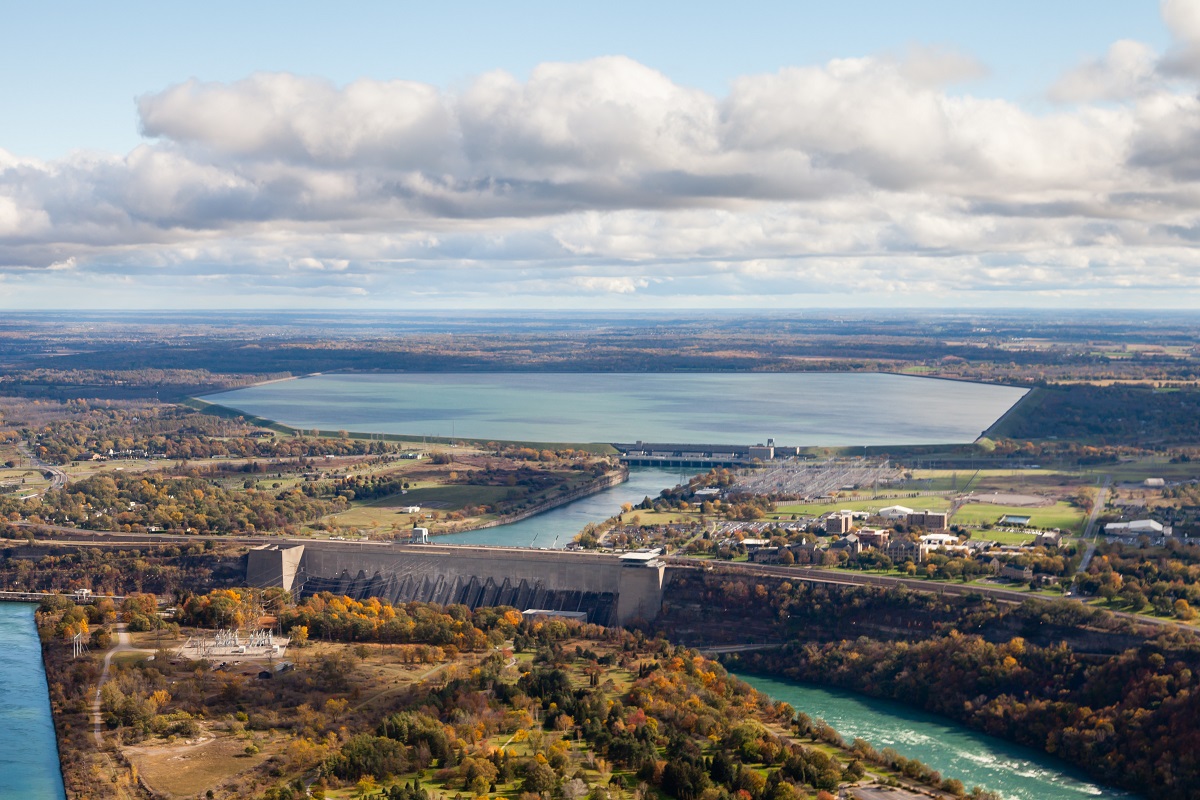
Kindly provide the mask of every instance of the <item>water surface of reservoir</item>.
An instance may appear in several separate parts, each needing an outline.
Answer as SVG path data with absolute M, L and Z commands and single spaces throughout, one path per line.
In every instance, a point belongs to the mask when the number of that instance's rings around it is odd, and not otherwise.
M 971 442 L 1021 398 L 1027 390 L 1003 386 L 872 373 L 393 373 L 385 374 L 326 374 L 264 384 L 212 395 L 207 400 L 298 428 L 534 442 L 647 442 L 745 445 L 773 438 L 780 445 L 819 446 L 856 446 Z

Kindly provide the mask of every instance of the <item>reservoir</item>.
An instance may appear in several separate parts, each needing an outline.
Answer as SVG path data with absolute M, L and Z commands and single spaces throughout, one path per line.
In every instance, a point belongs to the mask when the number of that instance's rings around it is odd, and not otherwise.
M 65 797 L 39 639 L 34 618 L 35 605 L 0 602 L 0 676 L 3 680 L 3 689 L 0 693 L 0 798 L 44 798 L 48 800 Z
M 816 719 L 823 719 L 848 741 L 858 737 L 868 741 L 878 750 L 891 747 L 905 757 L 917 759 L 940 772 L 943 777 L 958 779 L 969 789 L 976 785 L 1001 794 L 1007 800 L 1084 800 L 1088 798 L 1135 798 L 1130 793 L 1097 785 L 1065 764 L 1039 752 L 973 731 L 952 721 L 889 701 L 870 698 L 844 691 L 743 673 L 733 673 L 756 689 Z
M 254 386 L 209 396 L 207 400 L 298 428 L 550 443 L 645 442 L 746 445 L 773 438 L 782 446 L 850 446 L 957 443 L 972 442 L 1026 393 L 1023 388 L 872 373 L 392 373 L 388 374 L 324 374 Z
M 692 473 L 655 468 L 635 468 L 630 469 L 629 480 L 621 484 L 515 523 L 456 534 L 439 535 L 433 539 L 438 544 L 507 546 L 512 547 L 564 548 L 588 523 L 599 522 L 617 514 L 625 502 L 638 504 L 646 497 L 656 498 L 662 490 L 686 481 Z

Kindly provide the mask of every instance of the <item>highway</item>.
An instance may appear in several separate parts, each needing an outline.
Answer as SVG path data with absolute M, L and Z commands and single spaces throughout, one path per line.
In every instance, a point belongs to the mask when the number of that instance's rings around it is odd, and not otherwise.
M 982 595 L 1002 603 L 1019 604 L 1031 599 L 1057 599 L 1009 588 L 880 575 L 863 572 L 840 571 L 806 566 L 786 566 L 740 562 L 722 562 L 678 556 L 662 556 L 670 567 L 715 572 L 732 575 L 760 576 L 831 585 L 891 587 L 902 586 L 913 591 L 953 596 Z M 141 546 L 160 546 L 166 544 L 195 544 L 208 540 L 252 546 L 287 543 L 327 545 L 350 548 L 403 546 L 377 542 L 361 542 L 263 535 L 209 536 L 170 534 L 140 534 L 90 531 L 51 525 L 16 522 L 15 526 L 57 534 L 53 538 L 40 540 L 48 544 L 61 544 L 118 547 Z M 1134 622 L 1164 626 L 1194 628 L 1175 621 L 1108 609 L 1110 613 Z M 594 551 L 553 551 L 565 557 L 589 558 L 597 556 Z M 428 552 L 432 546 L 458 551 L 475 549 L 464 545 L 422 545 L 421 552 Z M 1082 602 L 1082 598 L 1063 596 L 1067 601 Z M 501 548 L 521 550 L 526 548 Z
M 1111 476 L 1106 475 L 1104 482 L 1094 502 L 1093 507 L 1082 537 L 1087 541 L 1086 549 L 1076 574 L 1085 573 L 1096 548 L 1095 528 L 1100 511 L 1104 508 L 1112 480 Z
M 675 556 L 667 556 L 663 559 L 671 566 L 709 571 L 718 574 L 760 576 L 827 585 L 893 587 L 902 586 L 913 591 L 952 596 L 981 595 L 1000 603 L 1019 604 L 1031 599 L 1049 600 L 1058 599 L 1007 588 L 897 577 L 854 572 L 836 571 L 813 567 L 790 567 L 740 562 L 720 562 Z M 1108 613 L 1135 622 L 1167 627 L 1181 627 L 1194 632 L 1195 627 L 1169 619 L 1163 619 L 1108 609 Z M 1068 601 L 1082 602 L 1082 598 L 1062 597 Z
M 63 488 L 67 482 L 67 476 L 65 472 L 56 466 L 46 463 L 32 453 L 27 443 L 22 442 L 17 445 L 19 451 L 23 457 L 28 459 L 33 467 L 45 473 L 51 473 L 51 485 L 47 488 L 56 490 Z M 27 497 L 39 497 L 42 492 L 29 495 Z

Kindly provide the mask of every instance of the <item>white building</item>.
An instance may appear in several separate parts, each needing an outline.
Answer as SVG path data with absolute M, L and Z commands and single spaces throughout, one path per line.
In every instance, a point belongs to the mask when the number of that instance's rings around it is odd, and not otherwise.
M 952 534 L 944 533 L 931 533 L 920 537 L 922 543 L 934 548 L 946 546 L 953 546 L 958 544 L 958 537 Z
M 1104 531 L 1106 535 L 1125 537 L 1137 537 L 1142 535 L 1155 536 L 1169 535 L 1171 531 L 1155 520 L 1145 519 L 1128 522 L 1109 523 L 1105 525 Z
M 879 516 L 890 519 L 906 519 L 910 514 L 915 513 L 913 509 L 899 505 L 895 505 L 880 509 Z

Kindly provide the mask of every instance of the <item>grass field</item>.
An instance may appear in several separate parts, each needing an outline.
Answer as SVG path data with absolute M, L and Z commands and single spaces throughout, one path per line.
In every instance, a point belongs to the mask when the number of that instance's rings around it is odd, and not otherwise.
M 1184 480 L 1200 477 L 1200 462 L 1172 463 L 1166 456 L 1161 457 L 1149 457 L 1097 468 L 1097 473 L 1110 475 L 1116 483 L 1141 482 L 1147 478 L 1159 477 L 1168 480 Z
M 973 538 L 978 539 L 995 541 L 1000 544 L 1005 545 L 1023 545 L 1033 540 L 1035 534 L 1029 533 L 1022 533 L 992 529 L 990 530 L 973 532 Z
M 1077 534 L 1081 533 L 1085 519 L 1082 510 L 1064 502 L 1059 502 L 1050 506 L 1036 507 L 1007 506 L 978 503 L 973 503 L 962 505 L 952 518 L 951 523 L 966 526 L 980 526 L 987 523 L 996 524 L 1002 515 L 1008 514 L 1032 516 L 1030 526 L 1038 528 L 1057 528 Z M 990 533 L 984 537 L 990 537 Z
M 876 511 L 889 506 L 900 505 L 917 510 L 944 511 L 949 509 L 949 498 L 939 495 L 930 495 L 926 494 L 912 497 L 881 499 L 865 499 L 843 500 L 832 503 L 792 504 L 776 507 L 774 518 L 786 518 L 794 515 L 814 516 L 844 509 L 859 511 Z

